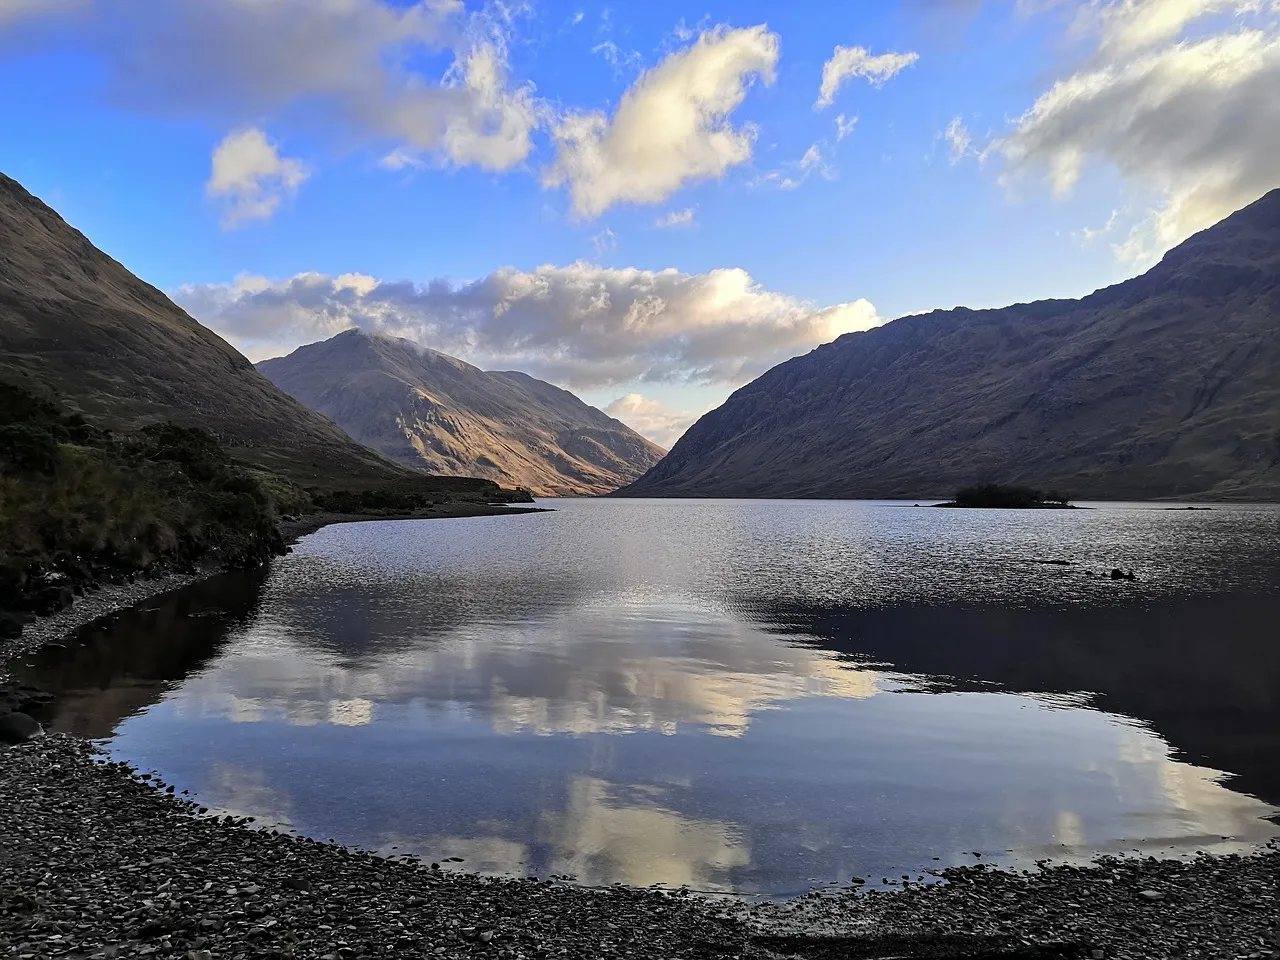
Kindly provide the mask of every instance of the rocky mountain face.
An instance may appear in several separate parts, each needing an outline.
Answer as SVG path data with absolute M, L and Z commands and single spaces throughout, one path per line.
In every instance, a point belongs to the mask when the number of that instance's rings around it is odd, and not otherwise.
M 543 496 L 607 493 L 637 478 L 660 459 L 664 451 L 622 424 L 564 390 L 521 373 L 485 371 L 403 339 L 350 330 L 323 342 L 302 347 L 286 357 L 260 362 L 259 370 L 293 397 L 336 421 L 353 437 L 399 462 L 438 474 L 476 476 L 523 487 Z
M 849 334 L 768 371 L 697 422 L 659 464 L 621 493 L 636 496 L 914 498 L 950 496 L 961 485 L 997 481 L 1060 490 L 1075 498 L 1170 498 L 1183 497 L 1280 499 L 1280 195 L 1279 189 L 1170 251 L 1150 272 L 1078 300 L 1045 301 L 989 310 L 956 309 L 903 318 L 871 331 Z
M 231 346 L 194 320 L 155 288 L 143 282 L 99 250 L 17 182 L 0 173 L 0 379 L 63 404 L 95 423 L 132 430 L 151 422 L 166 421 L 207 429 L 238 459 L 271 469 L 309 487 L 374 483 L 407 475 L 403 469 L 354 441 L 336 425 L 280 391 Z

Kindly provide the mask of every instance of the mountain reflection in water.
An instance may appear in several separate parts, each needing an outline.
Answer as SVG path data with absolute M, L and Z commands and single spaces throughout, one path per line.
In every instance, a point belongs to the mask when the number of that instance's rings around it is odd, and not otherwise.
M 888 877 L 983 855 L 997 863 L 1126 849 L 1234 849 L 1275 836 L 1269 803 L 1280 802 L 1280 654 L 1269 639 L 1279 611 L 1274 546 L 1280 512 L 1244 507 L 1188 516 L 1123 506 L 1044 519 L 863 504 L 575 502 L 538 517 L 327 527 L 267 573 L 225 576 L 127 613 L 66 651 L 44 651 L 25 674 L 60 694 L 51 725 L 108 740 L 114 753 L 160 772 L 210 806 L 391 854 L 413 853 L 492 873 L 571 874 L 588 883 L 687 884 L 698 888 L 784 894 L 852 876 Z M 1120 586 L 1087 575 L 1113 562 L 1140 567 L 1144 580 Z M 1025 554 L 1052 551 L 1075 565 L 1030 565 Z

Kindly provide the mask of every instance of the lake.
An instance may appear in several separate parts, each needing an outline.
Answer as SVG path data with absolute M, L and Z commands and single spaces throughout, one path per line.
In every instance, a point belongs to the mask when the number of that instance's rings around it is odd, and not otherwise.
M 157 773 L 213 810 L 391 855 L 418 854 L 447 868 L 778 897 L 863 877 L 876 884 L 952 864 L 984 861 L 1021 867 L 1108 852 L 1175 854 L 1248 849 L 1279 835 L 1280 771 L 1280 507 L 1220 505 L 1192 512 L 1148 504 L 1098 504 L 1076 511 L 943 510 L 877 502 L 560 500 L 530 516 L 332 525 L 304 539 L 268 571 L 229 574 L 150 602 L 33 659 L 20 672 L 60 695 L 50 726 L 101 739 L 115 756 Z M 1137 580 L 1112 581 L 1114 567 L 1134 570 Z

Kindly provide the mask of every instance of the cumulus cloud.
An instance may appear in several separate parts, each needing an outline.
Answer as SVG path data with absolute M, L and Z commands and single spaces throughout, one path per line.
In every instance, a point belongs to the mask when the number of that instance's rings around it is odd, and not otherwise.
M 645 73 L 625 92 L 612 118 L 601 112 L 569 112 L 552 129 L 557 148 L 556 160 L 543 173 L 546 186 L 568 186 L 575 215 L 592 219 L 617 203 L 656 204 L 664 201 L 688 182 L 721 176 L 728 170 L 751 159 L 755 131 L 749 127 L 734 128 L 730 119 L 756 78 L 771 84 L 779 54 L 779 37 L 762 26 L 739 29 L 719 28 L 703 32 L 692 45 L 671 54 Z
M 278 209 L 284 199 L 293 196 L 309 175 L 308 167 L 300 160 L 281 156 L 276 147 L 260 129 L 251 128 L 230 133 L 213 151 L 211 176 L 206 185 L 207 194 L 226 202 L 223 220 L 224 227 L 233 228 L 248 220 L 270 218 Z
M 858 120 L 856 115 L 847 116 L 844 114 L 839 114 L 835 119 L 837 143 L 855 131 Z
M 692 227 L 695 223 L 695 214 L 693 208 L 687 208 L 680 210 L 673 210 L 654 221 L 654 227 L 659 229 L 682 228 Z
M 775 364 L 847 332 L 871 328 L 883 322 L 870 302 L 861 300 L 823 307 L 763 288 L 742 269 L 720 269 L 701 274 L 609 268 L 579 261 L 567 266 L 543 266 L 528 272 L 505 267 L 471 283 L 455 284 L 441 278 L 422 285 L 405 282 L 380 282 L 363 275 L 328 276 L 311 272 L 275 282 L 258 277 L 241 277 L 231 284 L 189 285 L 174 291 L 175 299 L 192 314 L 258 360 L 354 327 L 406 337 L 488 368 L 519 369 L 572 388 L 587 389 L 638 381 L 742 384 Z
M 92 50 L 103 63 L 107 95 L 120 106 L 141 111 L 204 117 L 233 127 L 322 109 L 341 136 L 435 153 L 447 162 L 503 171 L 523 161 L 530 149 L 530 133 L 542 120 L 530 86 L 513 86 L 508 79 L 504 19 L 483 13 L 469 14 L 458 0 L 422 0 L 409 4 L 373 0 L 81 0 L 74 41 Z M 33 4 L 0 0 L 15 11 Z
M 995 146 L 1007 162 L 1006 179 L 1030 170 L 1045 173 L 1056 195 L 1071 193 L 1092 156 L 1108 162 L 1130 181 L 1156 189 L 1164 198 L 1153 218 L 1139 225 L 1119 250 L 1124 260 L 1146 262 L 1196 231 L 1210 225 L 1280 183 L 1280 27 L 1273 23 L 1158 46 L 1136 55 L 1098 62 L 1055 84 L 1016 122 L 1013 132 Z M 1144 0 L 1151 8 L 1163 7 L 1169 0 Z M 1139 4 L 1127 1 L 1115 8 L 1136 9 Z
M 875 56 L 865 47 L 852 47 L 836 46 L 832 56 L 824 65 L 819 97 L 815 106 L 821 109 L 831 106 L 840 87 L 846 80 L 855 77 L 862 77 L 877 88 L 883 86 L 891 78 L 917 61 L 920 56 L 914 52 L 899 53 L 891 52 Z
M 640 393 L 629 393 L 614 400 L 605 408 L 605 412 L 628 425 L 634 430 L 668 451 L 698 418 L 698 414 L 683 410 L 674 410 L 658 400 L 646 397 Z

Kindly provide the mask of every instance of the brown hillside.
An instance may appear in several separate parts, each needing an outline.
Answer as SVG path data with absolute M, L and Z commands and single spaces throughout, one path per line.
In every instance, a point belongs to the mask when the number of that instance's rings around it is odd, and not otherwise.
M 259 370 L 290 395 L 336 421 L 355 438 L 402 463 L 438 474 L 484 477 L 506 486 L 523 486 L 542 496 L 607 493 L 637 478 L 662 457 L 663 450 L 569 392 L 517 372 L 488 372 L 406 340 L 349 330 L 324 342 L 301 347 L 289 356 L 260 363 Z
M 0 377 L 73 406 L 93 420 L 115 427 L 133 428 L 150 421 L 165 420 L 208 429 L 238 458 L 270 468 L 306 485 L 345 485 L 380 482 L 403 475 L 405 471 L 354 441 L 331 422 L 290 398 L 257 372 L 247 359 L 165 297 L 99 250 L 55 212 L 13 180 L 0 173 Z

